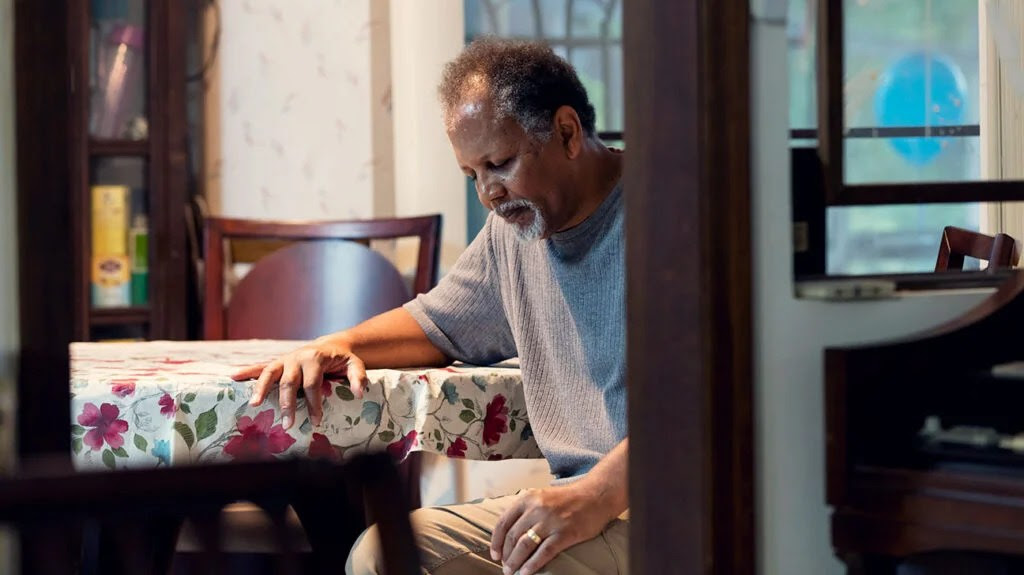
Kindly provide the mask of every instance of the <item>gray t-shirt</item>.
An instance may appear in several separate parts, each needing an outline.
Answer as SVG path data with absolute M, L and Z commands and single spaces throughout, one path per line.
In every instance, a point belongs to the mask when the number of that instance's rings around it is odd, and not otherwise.
M 451 358 L 473 364 L 485 365 L 518 356 L 521 364 L 528 414 L 534 435 L 556 478 L 563 479 L 584 474 L 627 435 L 627 398 L 625 382 L 624 217 L 621 183 L 582 224 L 541 241 L 521 242 L 509 223 L 491 214 L 479 234 L 436 288 L 405 305 L 435 346 Z

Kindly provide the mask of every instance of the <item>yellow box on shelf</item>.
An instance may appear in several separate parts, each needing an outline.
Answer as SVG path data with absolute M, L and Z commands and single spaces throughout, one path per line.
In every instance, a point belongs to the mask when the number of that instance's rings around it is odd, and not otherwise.
M 128 254 L 128 218 L 131 194 L 129 186 L 98 185 L 91 188 L 92 198 L 92 212 L 91 225 L 92 231 L 91 278 L 92 306 L 98 308 L 125 307 L 131 305 L 131 269 Z
M 108 185 L 97 185 L 91 187 L 92 195 L 92 255 L 127 255 L 127 241 L 130 188 L 126 186 Z
M 131 302 L 130 292 L 131 284 L 129 258 L 124 255 L 112 255 L 102 256 L 94 255 L 92 259 L 92 303 L 95 308 L 106 308 L 127 307 Z

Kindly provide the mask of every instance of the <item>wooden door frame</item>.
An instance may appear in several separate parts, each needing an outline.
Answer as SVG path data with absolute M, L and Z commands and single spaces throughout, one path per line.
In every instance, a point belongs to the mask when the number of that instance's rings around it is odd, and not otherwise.
M 746 574 L 755 572 L 752 327 L 752 279 L 750 185 L 749 5 L 737 0 L 628 0 L 624 4 L 625 129 L 628 149 L 624 176 L 627 212 L 627 347 L 629 374 L 631 573 Z
M 66 32 L 74 4 L 63 0 L 23 0 L 14 2 L 14 27 L 17 193 L 19 308 L 19 371 L 17 391 L 16 450 L 20 465 L 42 456 L 62 457 L 70 464 L 71 436 L 65 423 L 71 420 L 69 389 L 69 343 L 73 340 L 75 287 L 72 271 L 76 269 L 72 182 L 79 169 L 71 157 L 71 103 L 74 95 L 72 81 L 71 38 Z

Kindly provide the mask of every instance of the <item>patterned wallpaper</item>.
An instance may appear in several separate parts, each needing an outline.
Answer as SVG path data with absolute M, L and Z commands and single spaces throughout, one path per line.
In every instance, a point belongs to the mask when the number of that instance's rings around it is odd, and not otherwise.
M 374 98 L 371 69 L 371 32 L 383 23 L 371 19 L 370 0 L 293 1 L 289 0 L 236 0 L 220 3 L 222 28 L 219 57 L 221 159 L 210 176 L 219 177 L 220 213 L 240 217 L 270 217 L 282 219 L 366 218 L 374 215 L 374 176 L 379 167 L 373 155 L 373 106 L 390 107 L 389 97 Z

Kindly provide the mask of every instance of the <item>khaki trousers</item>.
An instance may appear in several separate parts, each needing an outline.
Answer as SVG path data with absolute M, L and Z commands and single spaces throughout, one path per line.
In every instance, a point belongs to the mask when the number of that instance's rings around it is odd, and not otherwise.
M 491 560 L 489 553 L 492 530 L 503 511 L 515 501 L 516 495 L 486 499 L 466 504 L 415 510 L 410 517 L 418 542 L 423 572 L 429 575 L 452 575 L 473 574 L 498 575 L 502 573 L 501 565 Z M 599 536 L 568 548 L 545 566 L 540 573 L 547 575 L 628 575 L 628 521 L 625 514 L 610 523 Z M 372 527 L 360 536 L 353 548 L 346 564 L 346 574 L 351 575 L 376 575 L 381 573 L 379 540 L 376 528 Z

